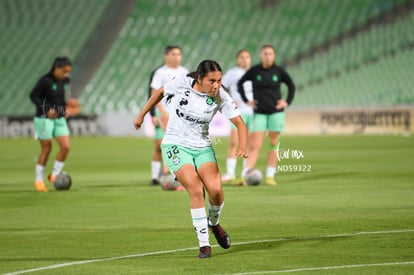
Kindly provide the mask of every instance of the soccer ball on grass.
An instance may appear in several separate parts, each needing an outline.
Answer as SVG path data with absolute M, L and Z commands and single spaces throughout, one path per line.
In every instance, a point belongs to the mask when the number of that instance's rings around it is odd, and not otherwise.
M 166 191 L 179 191 L 183 190 L 183 188 L 180 183 L 181 182 L 176 181 L 172 173 L 165 173 L 161 175 L 159 179 L 161 188 Z
M 56 190 L 60 191 L 63 190 L 69 190 L 71 186 L 72 182 L 70 175 L 65 172 L 60 172 L 55 178 L 53 182 L 53 184 Z
M 255 168 L 250 168 L 246 173 L 244 177 L 247 184 L 250 185 L 254 185 L 252 186 L 258 185 L 260 184 L 263 178 L 262 172 L 259 170 Z

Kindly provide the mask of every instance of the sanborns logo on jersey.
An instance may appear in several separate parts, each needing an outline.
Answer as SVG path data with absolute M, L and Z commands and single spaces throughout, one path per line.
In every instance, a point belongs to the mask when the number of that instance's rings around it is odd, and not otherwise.
M 188 121 L 198 124 L 204 124 L 208 123 L 207 121 L 199 119 L 200 118 L 195 118 L 188 115 L 184 117 L 186 118 L 185 119 Z
M 209 122 L 198 118 L 195 118 L 188 115 L 186 115 L 178 109 L 176 109 L 176 113 L 179 118 L 182 118 L 193 123 L 200 124 L 205 124 Z

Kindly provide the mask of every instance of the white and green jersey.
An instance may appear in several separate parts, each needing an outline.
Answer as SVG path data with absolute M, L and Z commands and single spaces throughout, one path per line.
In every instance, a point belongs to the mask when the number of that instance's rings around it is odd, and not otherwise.
M 239 67 L 233 67 L 226 72 L 223 76 L 222 83 L 224 86 L 230 90 L 230 94 L 231 96 L 238 106 L 241 114 L 253 114 L 253 109 L 249 106 L 242 100 L 237 88 L 237 83 L 240 79 L 246 72 L 246 71 Z M 243 84 L 245 91 L 246 96 L 249 100 L 253 100 L 253 95 L 252 84 L 249 80 Z
M 165 85 L 168 81 L 180 75 L 184 75 L 188 74 L 188 70 L 185 68 L 181 66 L 174 68 L 169 67 L 166 65 L 162 66 L 156 70 L 151 81 L 150 85 L 152 89 L 159 89 Z
M 195 149 L 203 148 L 211 146 L 211 140 L 209 136 L 209 123 L 219 110 L 226 118 L 231 119 L 240 115 L 239 109 L 230 96 L 221 87 L 217 96 L 211 97 L 206 94 L 195 91 L 192 87 L 193 78 L 185 76 L 178 76 L 167 83 L 164 87 L 164 97 L 167 99 L 168 109 L 170 113 L 165 135 L 162 142 L 164 144 L 177 144 L 188 148 Z
M 185 68 L 181 66 L 174 68 L 169 67 L 166 65 L 164 65 L 160 67 L 155 71 L 151 81 L 150 85 L 152 89 L 159 89 L 164 86 L 167 82 L 176 77 L 180 75 L 184 75 L 188 74 L 188 70 Z M 163 106 L 166 106 L 164 99 L 162 102 Z

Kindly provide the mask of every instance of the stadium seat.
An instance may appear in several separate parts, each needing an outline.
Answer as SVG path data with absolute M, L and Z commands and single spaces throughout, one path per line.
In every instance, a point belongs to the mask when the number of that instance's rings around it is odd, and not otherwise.
M 408 16 L 400 19 L 391 24 L 375 26 L 368 31 L 359 33 L 356 37 L 345 40 L 339 45 L 332 47 L 327 51 L 316 55 L 309 59 L 302 62 L 296 66 L 288 68 L 295 79 L 297 85 L 303 89 L 295 101 L 295 106 L 318 106 L 322 104 L 320 100 L 321 94 L 336 94 L 330 105 L 337 106 L 360 106 L 369 101 L 368 105 L 391 105 L 409 103 L 414 103 L 412 87 L 413 82 L 410 76 L 414 71 L 406 65 L 414 60 L 414 52 L 411 46 L 413 41 L 410 36 L 414 15 L 413 13 Z M 308 77 L 301 77 L 305 72 L 304 68 L 311 72 Z M 316 73 L 311 67 L 318 68 Z M 392 91 L 387 97 L 383 96 Z M 332 79 L 333 75 L 337 78 Z
M 2 80 L 0 84 L 0 115 L 32 115 L 35 109 L 27 96 L 39 77 L 48 71 L 55 56 L 62 55 L 67 55 L 74 61 L 96 26 L 109 0 L 92 0 L 88 1 L 78 0 L 38 0 L 34 1 L 16 0 L 1 0 L 0 5 L 0 42 L 2 49 L 0 56 L 1 61 L 0 74 Z
M 298 0 L 282 1 L 276 6 L 261 7 L 261 1 L 239 1 L 235 0 L 223 1 L 216 0 L 196 2 L 188 1 L 154 1 L 138 1 L 135 8 L 127 19 L 119 37 L 105 60 L 81 97 L 81 101 L 85 106 L 84 110 L 93 113 L 103 112 L 111 110 L 120 111 L 126 106 L 135 110 L 144 103 L 147 97 L 147 88 L 150 71 L 163 62 L 162 55 L 163 48 L 168 44 L 180 44 L 183 49 L 183 66 L 193 70 L 201 60 L 206 58 L 217 59 L 225 71 L 235 64 L 235 52 L 242 47 L 252 51 L 254 63 L 258 62 L 257 53 L 260 46 L 264 43 L 271 43 L 277 47 L 277 63 L 283 63 L 285 59 L 293 58 L 319 44 L 347 30 L 392 7 L 399 2 L 393 0 L 390 5 L 380 4 L 386 1 L 370 0 L 363 1 L 355 0 L 344 1 L 338 0 Z M 337 52 L 333 51 L 327 55 L 321 54 L 315 61 L 291 69 L 301 86 L 320 81 L 327 75 L 331 75 L 341 70 L 349 59 L 349 55 L 344 55 L 342 51 Z M 94 104 L 95 93 L 104 95 L 114 101 L 109 104 Z M 115 96 L 113 91 L 108 89 L 108 78 L 115 87 L 120 96 Z M 216 6 L 218 11 L 198 13 L 199 10 L 207 11 Z M 361 57 L 355 54 L 356 59 Z
M 143 105 L 147 97 L 147 89 L 150 72 L 163 62 L 162 51 L 167 44 L 177 44 L 183 47 L 183 66 L 193 70 L 201 60 L 208 58 L 217 60 L 225 70 L 235 65 L 235 54 L 239 48 L 246 48 L 252 52 L 253 64 L 258 62 L 258 50 L 263 43 L 275 44 L 277 52 L 277 64 L 295 58 L 334 37 L 357 26 L 405 1 L 403 0 L 294 0 L 273 2 L 257 0 L 199 1 L 171 0 L 139 0 L 131 12 L 117 38 L 101 65 L 80 96 L 83 113 L 100 113 L 108 111 L 136 111 Z M 0 43 L 8 52 L 2 51 L 2 67 L 0 71 L 3 80 L 0 85 L 2 91 L 11 91 L 16 97 L 7 97 L 5 92 L 0 93 L 0 113 L 7 115 L 32 114 L 27 96 L 36 79 L 42 72 L 47 71 L 54 56 L 65 53 L 75 59 L 92 32 L 109 0 L 74 1 L 54 0 L 27 1 L 23 0 L 2 0 L 0 5 L 1 32 Z M 395 59 L 399 59 L 400 49 L 413 42 L 413 34 L 404 30 L 413 24 L 412 16 L 394 24 L 361 34 L 294 66 L 287 68 L 300 88 L 294 105 L 298 106 L 339 104 L 335 99 L 338 94 L 335 83 L 339 83 L 348 89 L 352 87 L 345 81 L 355 68 L 363 66 L 377 66 L 370 61 L 396 52 Z M 22 102 L 15 111 L 11 107 L 10 100 L 18 98 Z M 344 102 L 348 104 L 354 102 L 352 93 L 348 93 Z M 306 96 L 315 92 L 319 97 Z M 15 75 L 23 76 L 16 82 Z

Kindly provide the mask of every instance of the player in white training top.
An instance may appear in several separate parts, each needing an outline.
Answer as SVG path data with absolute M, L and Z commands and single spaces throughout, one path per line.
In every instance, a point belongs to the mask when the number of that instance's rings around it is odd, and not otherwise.
M 238 131 L 239 147 L 236 151 L 235 156 L 247 158 L 245 150 L 247 135 L 247 128 L 240 115 L 238 108 L 229 95 L 221 88 L 222 70 L 217 62 L 210 60 L 204 60 L 199 65 L 196 71 L 186 76 L 180 76 L 170 81 L 162 88 L 154 92 L 134 121 L 135 128 L 139 129 L 142 125 L 145 114 L 165 97 L 170 115 L 161 147 L 164 161 L 189 194 L 192 220 L 198 238 L 200 250 L 198 257 L 203 258 L 211 257 L 211 247 L 209 241 L 208 226 L 214 234 L 220 246 L 226 249 L 230 247 L 231 243 L 230 238 L 224 229 L 218 224 L 224 204 L 224 195 L 221 183 L 221 179 L 215 155 L 208 132 L 210 121 L 218 110 L 235 125 Z M 208 214 L 206 214 L 204 195 L 204 188 L 208 194 Z
M 161 66 L 154 71 L 151 77 L 150 84 L 150 90 L 149 97 L 151 96 L 152 92 L 164 86 L 164 84 L 173 78 L 180 75 L 186 75 L 189 71 L 180 65 L 182 58 L 181 48 L 176 45 L 169 45 L 164 50 L 164 65 Z M 152 178 L 149 185 L 159 185 L 159 178 L 162 172 L 162 158 L 160 146 L 164 132 L 168 119 L 168 113 L 164 102 L 163 101 L 150 111 L 155 129 L 154 142 L 154 150 L 151 163 L 151 174 Z
M 236 59 L 237 57 L 237 66 L 230 69 L 224 74 L 222 82 L 239 108 L 242 117 L 249 131 L 253 117 L 253 108 L 245 103 L 241 98 L 237 88 L 237 83 L 239 80 L 251 66 L 251 56 L 248 50 L 242 49 L 237 52 Z M 237 158 L 235 157 L 238 141 L 236 129 L 232 126 L 230 137 L 230 145 L 228 149 L 228 154 L 226 162 L 226 173 L 222 177 L 223 182 L 229 182 L 235 180 L 235 172 L 237 164 Z M 244 85 L 246 96 L 249 100 L 253 100 L 252 86 L 250 82 L 245 82 Z M 234 184 L 244 183 L 241 179 L 234 181 Z

